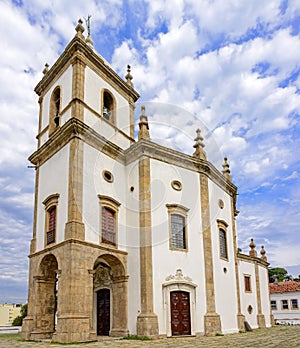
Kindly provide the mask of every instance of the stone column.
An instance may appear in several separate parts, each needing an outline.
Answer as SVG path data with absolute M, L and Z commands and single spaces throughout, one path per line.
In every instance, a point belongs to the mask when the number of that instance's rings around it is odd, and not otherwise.
M 119 276 L 117 277 L 113 277 L 113 285 L 112 289 L 113 301 L 113 312 L 112 314 L 113 318 L 112 327 L 110 331 L 110 336 L 123 337 L 128 336 L 129 332 L 127 324 L 128 322 L 128 276 Z
M 242 314 L 241 309 L 241 297 L 240 290 L 239 269 L 238 265 L 237 248 L 237 239 L 236 226 L 235 219 L 236 213 L 235 202 L 233 198 L 231 199 L 232 205 L 231 203 L 232 217 L 232 223 L 234 254 L 235 270 L 236 282 L 236 286 L 237 306 L 237 323 L 239 331 L 245 331 L 245 316 Z
M 208 178 L 201 168 L 199 175 L 200 181 L 200 191 L 201 213 L 203 236 L 205 278 L 206 300 L 206 312 L 204 316 L 204 327 L 205 335 L 214 335 L 217 333 L 221 333 L 221 322 L 219 314 L 216 313 L 215 304 L 214 277 L 213 259 L 212 250 L 210 210 L 209 195 L 208 182 Z M 199 159 L 199 163 L 205 164 L 206 160 L 206 154 L 204 150 L 205 145 L 204 144 L 200 129 L 197 129 L 194 147 L 195 149 L 193 156 Z
M 221 322 L 219 314 L 216 313 L 215 304 L 214 277 L 212 246 L 211 236 L 210 217 L 209 199 L 208 180 L 207 176 L 203 173 L 200 173 L 200 192 L 201 208 L 201 212 L 203 235 L 204 258 L 205 266 L 205 274 L 206 296 L 206 313 L 204 317 L 204 325 L 205 335 L 214 335 L 221 332 Z
M 68 190 L 68 221 L 65 228 L 65 239 L 73 238 L 83 240 L 85 239 L 85 233 L 84 224 L 82 221 L 83 188 L 83 142 L 79 139 L 75 137 L 70 142 L 69 167 Z
M 139 202 L 140 242 L 140 274 L 141 296 L 141 312 L 137 318 L 137 334 L 140 336 L 154 336 L 158 335 L 158 323 L 157 316 L 153 311 L 153 290 L 152 259 L 152 239 L 151 216 L 151 203 L 150 170 L 150 158 L 143 156 L 139 161 Z
M 85 342 L 95 339 L 95 334 L 91 327 L 90 315 L 93 304 L 93 280 L 88 270 L 88 250 L 83 248 L 82 243 L 70 242 L 64 246 L 61 252 L 61 270 L 58 287 L 58 299 L 57 322 L 56 331 L 52 340 L 62 343 L 77 342 Z
M 265 328 L 266 326 L 264 313 L 263 315 L 262 311 L 261 298 L 260 281 L 258 265 L 257 261 L 255 261 L 255 273 L 256 287 L 257 305 L 258 308 L 257 321 L 259 328 Z

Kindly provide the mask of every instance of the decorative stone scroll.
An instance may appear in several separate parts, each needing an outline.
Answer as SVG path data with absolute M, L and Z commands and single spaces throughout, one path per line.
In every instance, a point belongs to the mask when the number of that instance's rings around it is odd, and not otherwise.
M 175 275 L 170 275 L 164 280 L 169 281 L 181 281 L 192 282 L 192 279 L 191 278 L 187 276 L 183 276 L 182 270 L 181 269 L 177 269 Z

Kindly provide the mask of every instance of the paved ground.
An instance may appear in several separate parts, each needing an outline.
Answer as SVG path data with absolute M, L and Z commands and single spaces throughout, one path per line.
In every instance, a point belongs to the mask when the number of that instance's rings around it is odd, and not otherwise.
M 141 347 L 148 348 L 162 348 L 166 347 L 183 348 L 192 348 L 196 347 L 211 348 L 284 348 L 291 348 L 300 347 L 300 326 L 276 326 L 269 329 L 258 329 L 251 332 L 226 335 L 224 336 L 206 337 L 174 338 L 147 341 L 135 340 L 113 339 L 103 339 L 97 342 L 82 344 L 75 344 L 67 345 L 68 347 L 77 348 L 87 347 L 88 348 L 136 348 Z M 60 348 L 66 345 L 45 342 L 26 342 L 21 340 L 18 334 L 12 335 L 0 335 L 0 348 Z

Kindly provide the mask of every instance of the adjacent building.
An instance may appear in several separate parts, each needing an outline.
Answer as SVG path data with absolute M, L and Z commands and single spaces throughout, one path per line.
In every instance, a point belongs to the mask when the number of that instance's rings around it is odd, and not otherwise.
M 232 182 L 228 163 L 225 157 L 222 171 L 217 170 L 209 161 L 204 150 L 204 140 L 198 128 L 191 156 L 160 145 L 153 142 L 145 108 L 141 109 L 137 140 L 134 133 L 134 118 L 135 104 L 140 96 L 133 86 L 131 71 L 129 65 L 124 81 L 94 49 L 90 36 L 84 37 L 82 21 L 78 21 L 75 36 L 52 67 L 46 65 L 43 78 L 35 88 L 40 104 L 37 150 L 29 157 L 36 170 L 35 198 L 33 236 L 31 241 L 28 298 L 28 315 L 23 322 L 23 338 L 28 339 L 50 338 L 59 342 L 87 341 L 96 339 L 97 335 L 124 336 L 131 334 L 154 337 L 162 336 L 209 335 L 232 333 L 245 329 L 245 320 L 253 327 L 269 327 L 272 321 L 268 288 L 268 264 L 263 246 L 258 256 L 252 239 L 248 256 L 238 252 L 235 220 L 238 213 L 236 206 L 237 188 Z
M 22 304 L 15 304 L 3 303 L 5 304 L 0 304 L 0 326 L 11 326 L 14 319 L 18 316 L 20 316 L 20 312 L 22 307 Z
M 277 282 L 269 284 L 270 293 L 271 309 L 274 317 L 275 323 L 280 324 L 288 324 L 293 325 L 295 324 L 300 325 L 300 282 L 290 281 L 283 282 Z

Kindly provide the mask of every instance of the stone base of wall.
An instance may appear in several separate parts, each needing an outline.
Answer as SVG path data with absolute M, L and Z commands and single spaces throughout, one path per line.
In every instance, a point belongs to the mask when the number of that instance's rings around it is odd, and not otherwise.
M 58 317 L 57 326 L 57 331 L 53 334 L 52 341 L 61 343 L 78 342 L 85 342 L 90 341 L 96 339 L 91 339 L 90 330 L 89 318 L 85 316 L 78 315 Z
M 110 336 L 115 337 L 127 337 L 129 334 L 129 330 L 117 329 L 114 329 L 110 330 Z
M 28 316 L 24 318 L 22 324 L 22 330 L 21 335 L 22 339 L 26 340 L 30 340 L 31 332 L 32 332 L 34 327 L 33 318 Z
M 261 328 L 265 328 L 266 326 L 265 320 L 265 316 L 263 314 L 259 314 L 257 315 L 257 319 L 258 327 Z
M 152 313 L 153 314 L 140 314 L 137 318 L 137 335 L 143 337 L 141 336 L 154 337 L 152 338 L 158 337 L 158 322 L 157 315 Z
M 221 326 L 221 322 L 219 314 L 215 313 L 206 313 L 204 317 L 204 325 L 205 335 L 208 336 L 213 336 L 217 334 L 221 334 L 222 333 Z
M 245 330 L 245 320 L 246 320 L 244 315 L 242 314 L 237 314 L 237 317 L 238 329 L 240 332 L 244 332 Z

